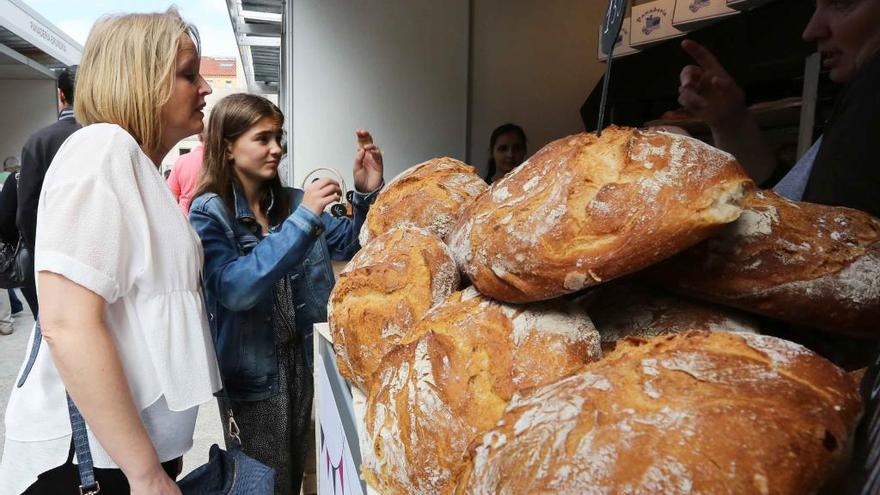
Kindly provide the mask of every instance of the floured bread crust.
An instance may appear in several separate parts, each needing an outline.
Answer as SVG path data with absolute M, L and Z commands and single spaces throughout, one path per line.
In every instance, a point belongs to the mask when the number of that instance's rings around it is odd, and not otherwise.
M 340 373 L 361 390 L 368 391 L 370 378 L 384 355 L 399 343 L 431 306 L 439 303 L 458 288 L 460 280 L 458 271 L 447 247 L 437 236 L 427 230 L 401 227 L 376 238 L 358 253 L 343 270 L 330 296 L 328 318 Z
M 661 265 L 655 275 L 658 281 L 681 293 L 787 321 L 805 327 L 858 336 L 877 336 L 880 329 L 877 324 L 880 319 L 880 220 L 858 210 L 788 200 L 770 191 L 752 191 L 744 201 L 744 212 L 738 221 L 724 229 L 721 235 L 697 246 Z
M 517 169 L 495 184 L 469 207 L 448 238 L 457 262 L 481 293 L 503 301 L 519 303 L 553 298 L 637 271 L 693 245 L 715 232 L 719 226 L 737 220 L 741 210 L 738 205 L 745 187 L 752 183 L 732 156 L 692 138 L 662 132 L 610 127 L 599 137 L 592 133 L 576 134 L 548 144 Z
M 695 332 L 622 342 L 615 352 L 575 375 L 514 398 L 499 424 L 471 446 L 471 460 L 461 475 L 457 493 L 482 494 L 554 493 L 563 494 L 607 493 L 632 494 L 740 493 L 795 495 L 816 492 L 842 458 L 848 438 L 858 422 L 860 406 L 857 386 L 843 371 L 799 345 L 767 336 L 721 332 Z
M 599 337 L 585 313 L 561 301 L 524 306 L 513 306 L 497 303 L 469 288 L 453 294 L 427 314 L 408 343 L 387 355 L 374 376 L 366 413 L 367 444 L 362 447 L 365 456 L 363 476 L 378 491 L 385 494 L 434 494 L 447 492 L 470 442 L 481 432 L 490 429 L 502 414 L 507 403 L 517 391 L 551 382 L 574 372 L 600 357 Z
M 434 158 L 404 171 L 387 184 L 371 207 L 361 230 L 359 239 L 362 246 L 366 245 L 371 239 L 396 227 L 406 226 L 426 229 L 445 240 L 448 233 L 455 224 L 466 207 L 488 187 L 484 180 L 478 176 L 475 169 L 469 165 L 449 157 Z
M 694 330 L 702 330 L 750 333 L 760 333 L 760 323 L 756 318 L 734 309 L 688 299 L 658 288 L 651 287 L 643 283 L 621 281 L 597 287 L 594 294 L 589 294 L 581 303 L 593 321 L 601 336 L 603 352 L 609 352 L 615 348 L 617 342 L 628 337 L 652 337 L 664 334 L 679 333 Z

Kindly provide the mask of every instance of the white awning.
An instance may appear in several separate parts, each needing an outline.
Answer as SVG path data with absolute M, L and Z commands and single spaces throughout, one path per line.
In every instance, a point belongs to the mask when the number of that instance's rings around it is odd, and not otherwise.
M 78 64 L 82 54 L 82 47 L 75 41 L 43 17 L 19 0 L 0 0 L 0 79 L 55 78 L 50 69 L 58 69 Z

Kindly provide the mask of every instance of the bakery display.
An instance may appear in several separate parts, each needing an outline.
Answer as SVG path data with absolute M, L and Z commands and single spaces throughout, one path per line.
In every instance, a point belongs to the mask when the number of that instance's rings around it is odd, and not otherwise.
M 857 385 L 841 370 L 801 346 L 768 336 L 722 332 L 693 332 L 652 338 L 628 340 L 601 361 L 588 365 L 583 371 L 512 400 L 499 424 L 471 446 L 471 458 L 462 471 L 456 493 L 547 493 L 570 494 L 597 493 L 713 493 L 792 494 L 816 493 L 843 457 L 860 413 Z
M 756 318 L 736 310 L 684 298 L 664 290 L 652 287 L 644 283 L 623 281 L 616 283 L 603 285 L 583 299 L 582 303 L 601 336 L 603 352 L 609 352 L 615 348 L 617 342 L 628 337 L 650 337 L 672 333 L 681 333 L 692 330 L 729 331 L 748 333 L 760 333 L 760 323 Z
M 448 489 L 471 441 L 480 432 L 490 429 L 501 416 L 507 403 L 517 391 L 551 382 L 574 372 L 600 357 L 599 338 L 586 314 L 576 307 L 560 301 L 524 306 L 510 306 L 493 301 L 469 288 L 453 294 L 427 314 L 406 344 L 388 353 L 376 373 L 369 396 L 365 421 L 367 434 L 363 474 L 369 484 L 382 494 L 441 493 Z
M 360 233 L 364 248 L 343 270 L 329 302 L 330 329 L 340 373 L 358 390 L 354 417 L 363 460 L 359 474 L 376 494 L 516 493 L 729 493 L 788 494 L 837 492 L 833 471 L 842 464 L 861 413 L 860 375 L 848 374 L 827 359 L 848 367 L 858 340 L 844 335 L 873 336 L 872 322 L 880 319 L 880 220 L 853 210 L 793 202 L 756 188 L 733 157 L 692 138 L 657 129 L 641 130 L 611 126 L 599 136 L 583 133 L 554 141 L 489 188 L 471 167 L 448 158 L 434 159 L 405 171 L 380 194 Z
M 856 210 L 787 200 L 770 191 L 756 191 L 745 199 L 743 216 L 718 236 L 682 254 L 657 268 L 655 279 L 681 293 L 779 319 L 805 327 L 858 336 L 877 336 L 879 331 L 875 322 L 880 321 L 880 220 Z
M 739 199 L 751 182 L 732 156 L 691 138 L 670 133 L 611 127 L 599 137 L 592 133 L 576 134 L 548 144 L 517 169 L 493 185 L 468 208 L 448 238 L 457 263 L 480 292 L 495 299 L 516 303 L 550 299 L 640 270 L 692 246 L 740 216 Z
M 435 235 L 423 229 L 401 227 L 392 230 L 374 239 L 355 256 L 342 272 L 330 296 L 328 318 L 340 373 L 359 388 L 367 391 L 370 377 L 384 355 L 396 345 L 431 306 L 442 301 L 459 287 L 459 274 L 446 245 Z
M 488 187 L 484 180 L 478 176 L 474 168 L 460 161 L 447 157 L 433 159 L 414 166 L 404 171 L 387 184 L 371 207 L 360 233 L 360 244 L 365 245 L 373 238 L 398 226 L 410 226 L 426 229 L 444 239 L 463 211 L 472 201 Z

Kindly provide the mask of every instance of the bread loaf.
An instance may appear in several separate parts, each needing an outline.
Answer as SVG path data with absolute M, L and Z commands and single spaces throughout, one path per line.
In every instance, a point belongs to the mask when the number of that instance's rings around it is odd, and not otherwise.
M 684 294 L 776 318 L 805 327 L 860 336 L 879 336 L 877 323 L 880 319 L 880 221 L 866 213 L 850 209 L 790 201 L 768 191 L 756 191 L 745 199 L 743 216 L 720 235 L 665 263 L 655 273 L 657 280 Z
M 496 299 L 515 303 L 548 299 L 576 291 L 642 269 L 706 238 L 723 224 L 736 220 L 741 212 L 737 202 L 750 181 L 732 156 L 694 139 L 669 133 L 610 127 L 599 138 L 593 133 L 576 134 L 549 144 L 491 188 L 468 208 L 449 238 L 457 262 L 480 292 Z
M 360 389 L 367 391 L 370 377 L 385 354 L 398 343 L 431 306 L 442 301 L 459 287 L 459 274 L 445 244 L 435 235 L 425 230 L 402 227 L 392 230 L 376 238 L 360 251 L 343 270 L 330 296 L 328 318 L 340 373 Z
M 360 245 L 365 245 L 371 239 L 395 227 L 402 226 L 410 226 L 424 228 L 444 239 L 463 211 L 477 196 L 487 189 L 487 184 L 477 174 L 473 167 L 452 158 L 444 157 L 430 160 L 407 169 L 392 180 L 379 195 L 370 209 L 360 233 Z
M 627 337 L 652 337 L 663 334 L 680 333 L 692 330 L 731 331 L 749 333 L 760 333 L 760 324 L 755 318 L 733 309 L 686 299 L 660 289 L 653 288 L 643 283 L 621 281 L 601 286 L 589 294 L 582 303 L 601 336 L 603 353 L 613 350 L 617 342 Z
M 462 473 L 457 493 L 501 494 L 536 493 L 578 494 L 591 493 L 648 494 L 763 494 L 797 495 L 815 493 L 841 458 L 861 412 L 857 386 L 842 370 L 798 345 L 768 336 L 719 332 L 695 332 L 624 342 L 602 361 L 588 365 L 583 372 L 513 399 L 498 425 L 473 444 L 471 460 Z
M 599 358 L 598 336 L 586 315 L 576 308 L 557 302 L 521 307 L 502 305 L 479 295 L 472 287 L 451 296 L 430 311 L 419 325 L 418 338 L 388 354 L 375 374 L 367 405 L 366 424 L 369 446 L 365 448 L 364 478 L 382 494 L 437 494 L 452 489 L 448 484 L 465 455 L 469 442 L 480 432 L 492 427 L 516 391 L 550 382 L 576 371 L 586 363 Z

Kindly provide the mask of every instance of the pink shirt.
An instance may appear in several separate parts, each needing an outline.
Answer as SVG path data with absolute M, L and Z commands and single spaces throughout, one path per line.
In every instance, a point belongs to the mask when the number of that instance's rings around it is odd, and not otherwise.
M 197 184 L 204 154 L 204 147 L 200 145 L 188 153 L 181 156 L 177 159 L 167 180 L 167 184 L 175 197 L 184 215 L 188 216 L 189 210 Z

